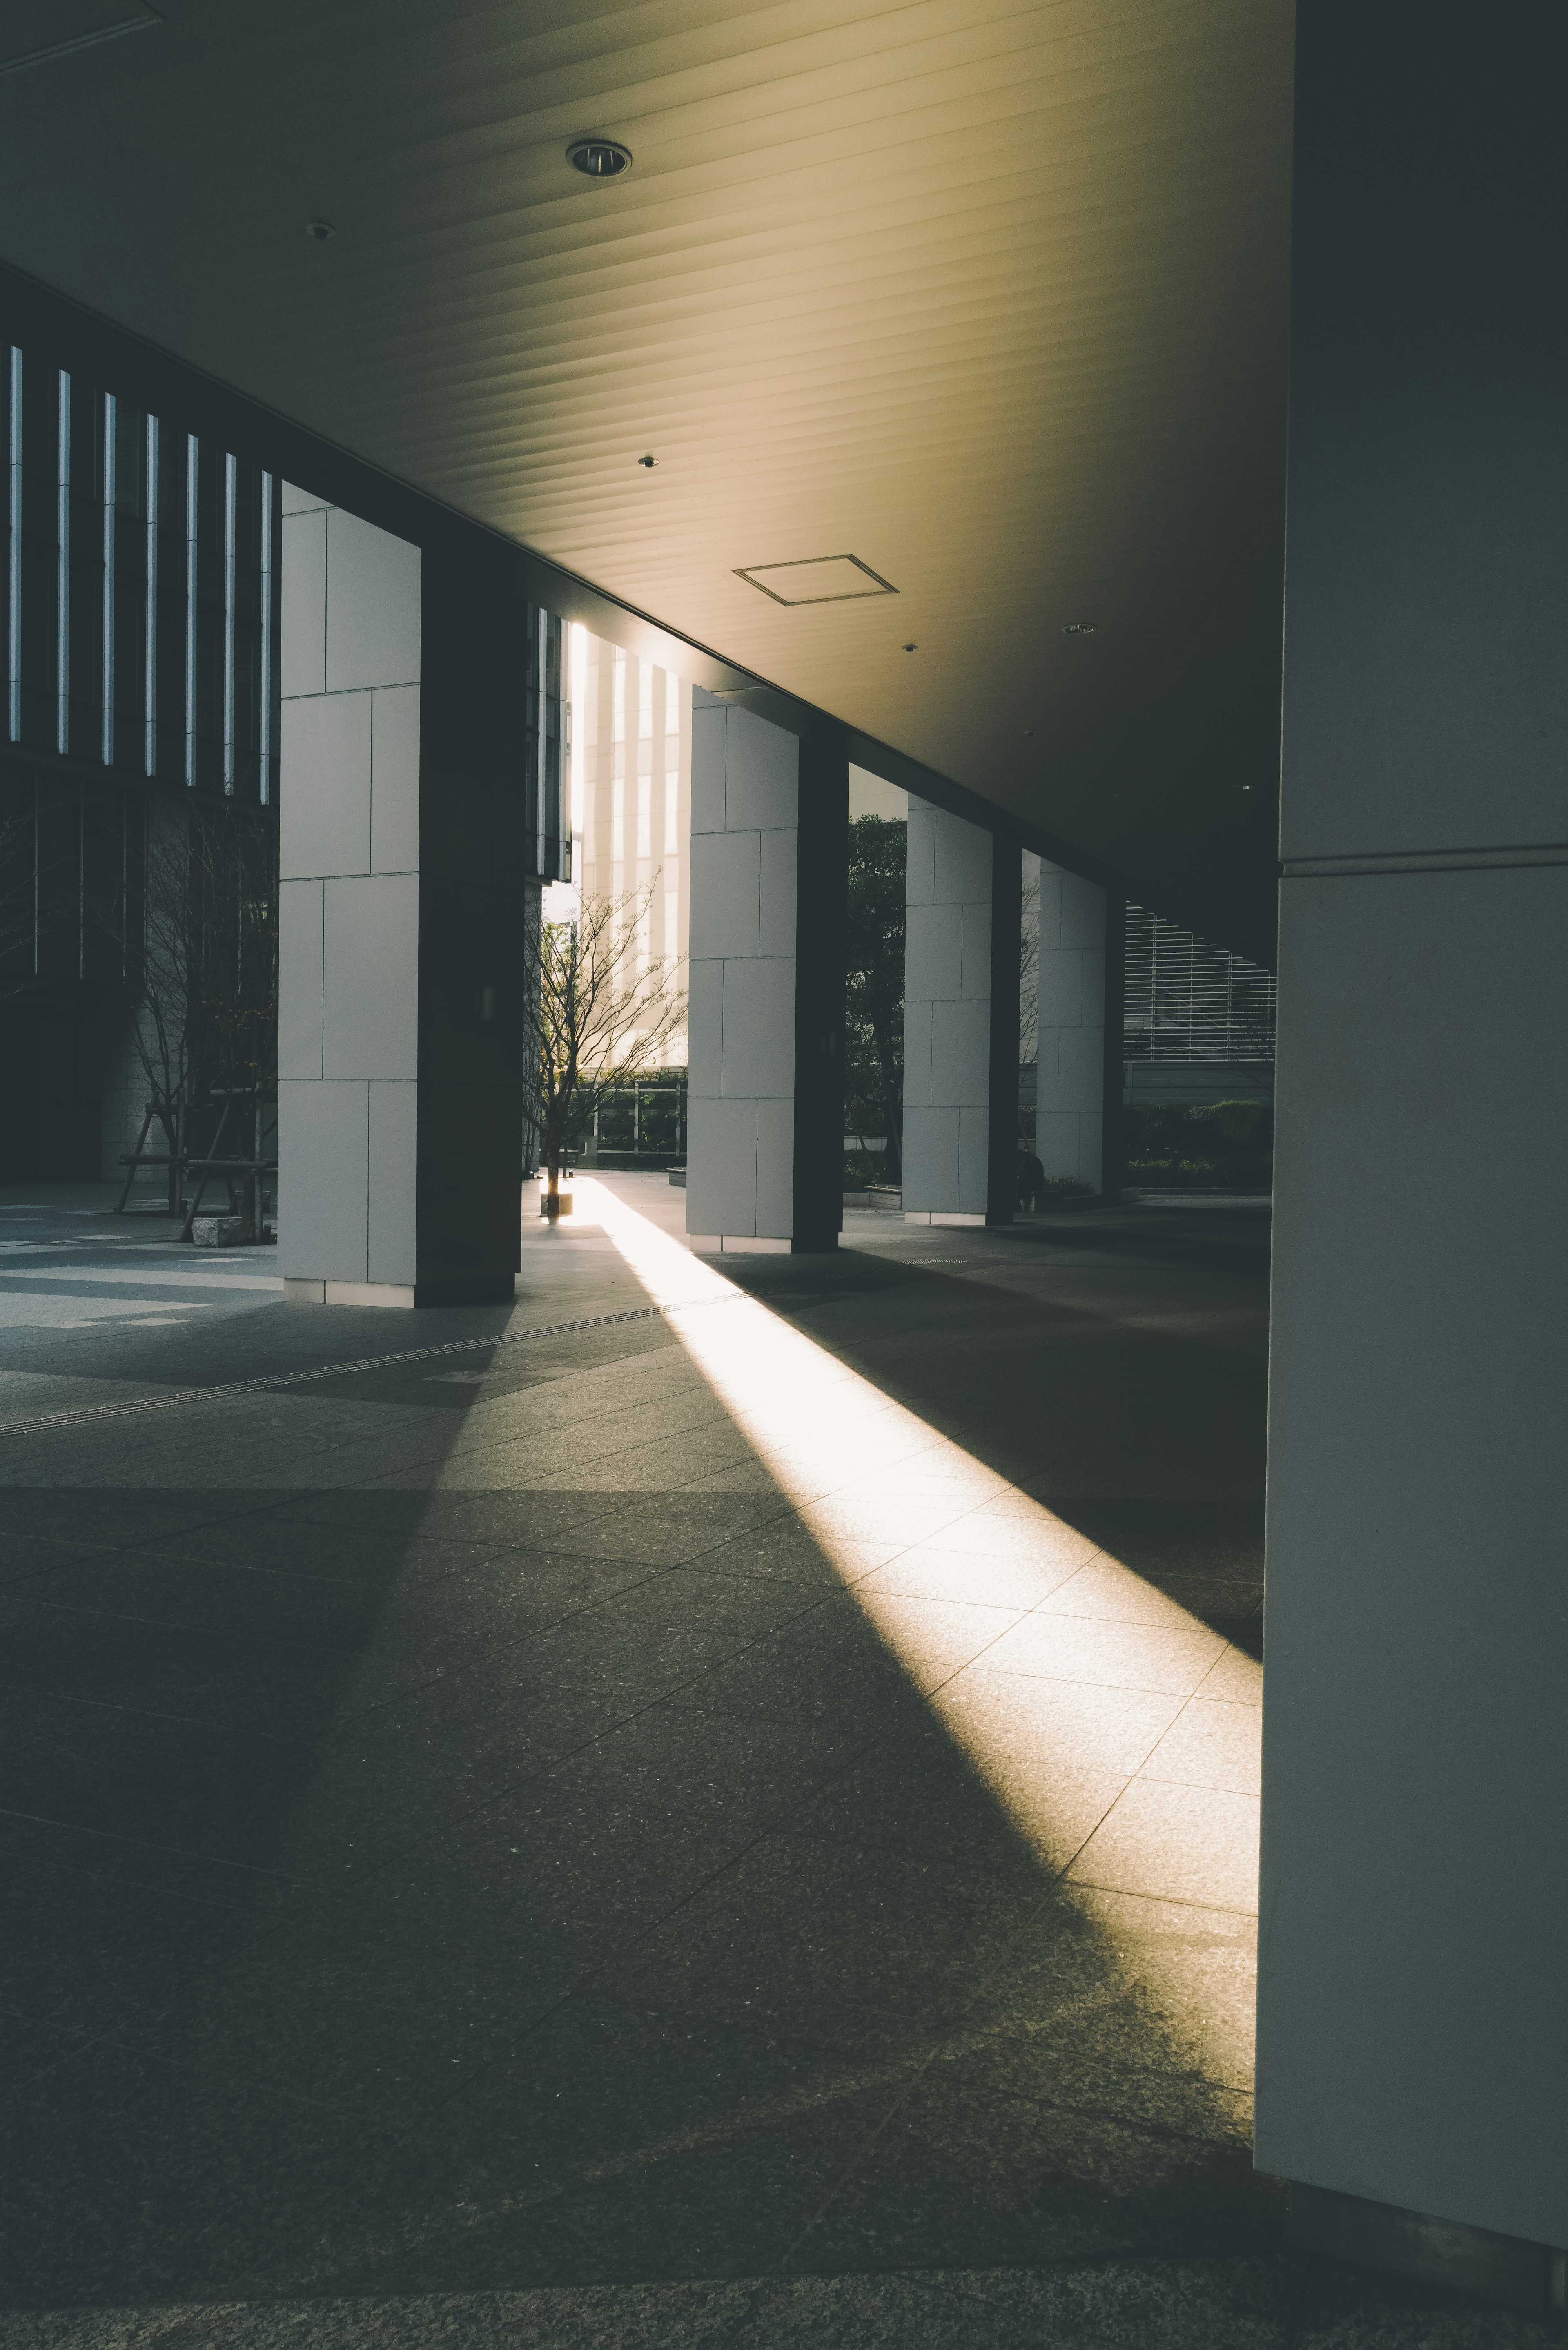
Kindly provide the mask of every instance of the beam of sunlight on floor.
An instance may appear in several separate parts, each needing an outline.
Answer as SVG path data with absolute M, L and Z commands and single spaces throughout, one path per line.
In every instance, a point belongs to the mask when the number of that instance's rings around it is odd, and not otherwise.
M 1251 1979 L 1256 1917 L 1257 1755 L 1262 1671 L 1252 1659 L 1112 1555 L 756 1301 L 597 1182 L 578 1177 L 578 1219 L 599 1222 L 751 1444 L 755 1464 L 734 1478 L 765 1479 L 788 1498 L 871 1624 L 1024 1838 L 1111 1941 L 1127 1973 L 1205 2075 L 1233 2089 L 1251 2088 Z

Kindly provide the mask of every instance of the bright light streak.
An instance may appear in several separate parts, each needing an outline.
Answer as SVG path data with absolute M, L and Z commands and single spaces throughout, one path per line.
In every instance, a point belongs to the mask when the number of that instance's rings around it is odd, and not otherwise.
M 577 1216 L 599 1222 L 875 1627 L 1026 1842 L 1095 1917 L 1173 2034 L 1210 2078 L 1245 2085 L 1247 1997 L 1218 1981 L 1251 1963 L 1246 1913 L 1255 1912 L 1256 1808 L 1243 1778 L 1216 1786 L 1210 1760 L 1217 1739 L 1246 1751 L 1262 1674 L 1252 1660 L 1062 1519 L 783 1320 L 591 1179 L 576 1179 Z M 1169 1944 L 1199 1942 L 1189 1921 L 1205 1909 L 1217 1918 L 1212 1950 L 1172 1957 Z M 1186 1935 L 1158 1929 L 1174 1918 L 1189 1922 Z

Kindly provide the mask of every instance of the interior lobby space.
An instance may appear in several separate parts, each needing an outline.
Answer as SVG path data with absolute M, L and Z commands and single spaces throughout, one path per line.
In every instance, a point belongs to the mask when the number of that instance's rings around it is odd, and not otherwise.
M 161 2343 L 1070 2345 L 1191 2344 L 1194 2350 L 1468 2350 L 1548 2338 L 1533 2322 L 1303 2259 L 1285 2247 L 1285 2189 L 1251 2162 L 1268 1203 L 1179 1201 L 952 1230 L 851 1209 L 836 1256 L 700 1258 L 687 1249 L 679 1190 L 637 1174 L 577 1180 L 571 1220 L 528 1222 L 514 1308 L 301 1314 L 251 1250 L 194 1263 L 159 1216 L 116 1222 L 91 1191 L 4 1200 L 3 1546 L 8 2344 L 57 2350 Z

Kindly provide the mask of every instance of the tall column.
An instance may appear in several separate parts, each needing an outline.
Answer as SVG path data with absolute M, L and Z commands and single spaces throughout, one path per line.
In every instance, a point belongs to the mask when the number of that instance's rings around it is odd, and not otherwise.
M 379 1305 L 477 1302 L 511 1296 L 518 1258 L 521 955 L 510 933 L 506 875 L 519 866 L 501 701 L 516 668 L 505 598 L 463 569 L 298 491 L 284 492 L 280 743 L 279 1235 L 286 1295 L 298 1302 Z
M 1098 1192 L 1103 1187 L 1106 1075 L 1106 896 L 1104 890 L 1042 858 L 1040 861 L 1036 1151 L 1047 1176 L 1075 1180 Z
M 1563 1746 L 1568 1447 L 1563 1442 L 1568 1095 L 1560 1075 L 1568 1013 L 1568 858 L 1561 755 L 1568 727 L 1563 541 L 1568 484 L 1559 399 L 1564 356 L 1560 272 L 1554 10 L 1521 5 L 1491 42 L 1457 7 L 1304 0 L 1300 13 L 1283 724 L 1282 911 L 1271 1419 L 1257 2161 L 1290 2179 L 1298 2241 L 1561 2306 L 1568 2236 L 1568 2043 L 1561 1962 L 1568 1934 Z
M 911 795 L 909 802 L 902 1202 L 909 1221 L 974 1225 L 1012 1221 L 1016 1188 L 1021 852 L 1016 846 Z
M 698 690 L 693 693 L 687 1223 L 697 1245 L 722 1251 L 792 1253 L 836 1248 L 842 1218 L 844 968 L 846 879 L 847 764 L 752 713 Z

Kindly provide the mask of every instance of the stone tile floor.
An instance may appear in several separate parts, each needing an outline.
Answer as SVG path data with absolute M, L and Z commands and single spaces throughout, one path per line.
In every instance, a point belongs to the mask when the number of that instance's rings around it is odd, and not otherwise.
M 852 1214 L 836 1259 L 692 1258 L 679 1233 L 684 1197 L 652 1178 L 581 1183 L 570 1229 L 527 1228 L 515 1308 L 399 1315 L 283 1305 L 265 1251 L 194 1261 L 159 1221 L 116 1226 L 97 1193 L 0 1200 L 0 1856 L 8 1876 L 0 2003 L 9 2068 L 0 2334 L 19 2344 L 899 2344 L 1511 2345 L 1538 2338 L 1527 2323 L 1297 2262 L 1282 2250 L 1282 2189 L 1251 2172 L 1248 2145 L 1267 1217 L 1254 1208 L 1116 1211 L 983 1233 Z

